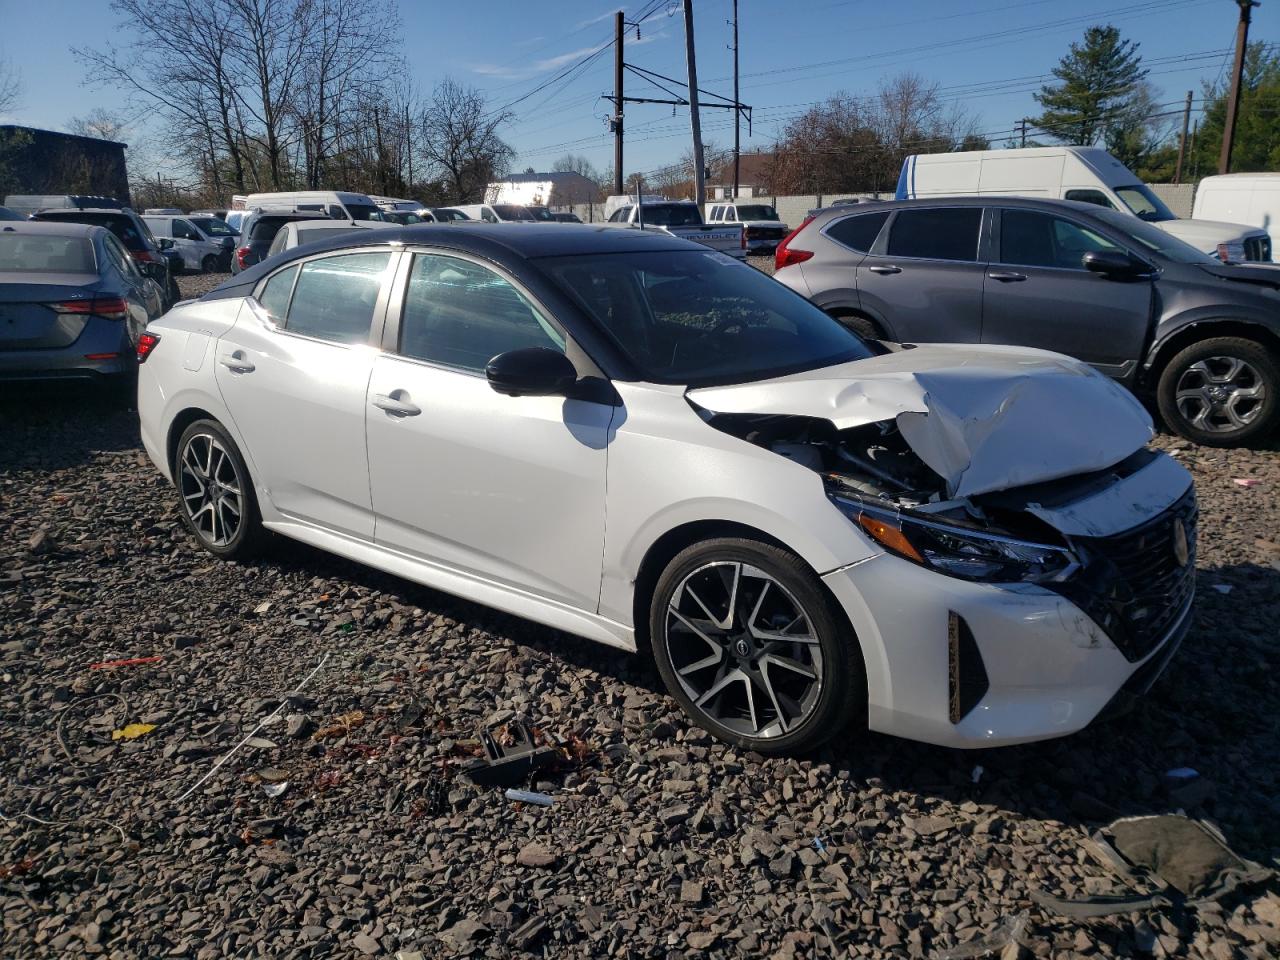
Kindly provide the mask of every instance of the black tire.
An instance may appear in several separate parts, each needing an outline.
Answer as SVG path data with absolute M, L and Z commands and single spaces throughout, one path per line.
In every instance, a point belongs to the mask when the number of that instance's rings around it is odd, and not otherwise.
M 1187 439 L 1206 446 L 1233 447 L 1262 439 L 1274 428 L 1280 397 L 1280 366 L 1274 353 L 1256 341 L 1240 337 L 1216 337 L 1192 344 L 1175 355 L 1162 371 L 1157 384 L 1156 398 L 1159 412 L 1170 430 Z M 1223 380 L 1236 364 L 1241 365 L 1230 381 Z M 1220 391 L 1199 400 L 1198 391 Z M 1250 391 L 1260 391 L 1261 396 L 1250 396 Z M 1214 383 L 1210 375 L 1222 381 Z
M 250 558 L 259 551 L 266 538 L 249 472 L 238 447 L 220 424 L 213 420 L 203 419 L 191 423 L 181 435 L 175 452 L 173 470 L 180 517 L 201 547 L 221 559 L 240 560 Z M 214 496 L 196 497 L 198 491 L 208 489 L 210 485 L 204 482 L 209 472 L 208 465 L 212 465 L 212 474 L 218 482 L 238 492 L 239 517 L 233 533 L 228 536 L 233 511 L 226 501 L 233 499 L 223 490 L 216 490 Z M 210 437 L 216 445 L 212 458 L 206 461 L 206 441 Z M 189 453 L 198 467 L 204 467 L 205 477 L 201 478 L 199 470 L 190 470 Z M 217 448 L 225 455 L 225 460 L 217 456 Z M 217 525 L 222 520 L 221 537 Z
M 214 255 L 206 255 L 203 259 L 201 265 L 202 272 L 206 274 L 217 272 L 218 264 L 218 257 Z
M 181 299 L 181 293 L 175 278 L 170 274 L 167 283 L 167 293 L 169 300 L 168 307 L 171 307 Z
M 797 556 L 785 550 L 750 539 L 718 538 L 695 544 L 678 553 L 659 578 L 650 604 L 649 629 L 655 663 L 669 691 L 695 723 L 726 742 L 765 754 L 791 754 L 811 750 L 845 730 L 856 715 L 865 718 L 866 681 L 860 648 L 845 619 L 814 574 Z M 695 602 L 694 585 L 710 593 L 717 580 L 726 587 L 735 565 L 740 565 L 734 597 L 743 610 L 730 618 L 727 601 L 719 608 L 730 626 L 719 646 L 705 635 L 699 636 L 679 617 L 680 606 Z M 769 620 L 789 637 L 799 635 L 794 629 L 780 626 L 797 606 L 807 620 L 801 628 L 812 638 L 801 642 L 763 640 L 742 624 Z M 776 666 L 782 659 L 810 669 L 813 680 Z M 719 683 L 722 690 L 706 699 L 706 710 L 695 703 L 695 694 L 706 694 Z M 719 663 L 695 669 L 696 662 L 719 655 Z M 709 632 L 716 622 L 704 617 L 700 627 Z M 718 601 L 696 597 L 715 610 Z M 669 612 L 674 599 L 677 613 Z M 763 578 L 746 572 L 749 567 Z
M 884 340 L 884 334 L 875 322 L 866 317 L 855 315 L 836 315 L 834 319 L 864 339 L 877 340 Z

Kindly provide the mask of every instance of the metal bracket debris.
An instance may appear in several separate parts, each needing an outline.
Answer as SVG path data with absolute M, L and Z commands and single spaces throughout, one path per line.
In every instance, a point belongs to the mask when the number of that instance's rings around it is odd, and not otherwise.
M 494 735 L 496 727 L 481 731 L 480 737 L 486 756 L 469 761 L 460 768 L 474 784 L 481 786 L 511 787 L 518 784 L 534 772 L 549 766 L 556 761 L 557 752 L 553 746 L 538 747 L 535 743 L 533 733 L 523 720 L 512 720 L 502 725 L 510 742 L 502 745 Z

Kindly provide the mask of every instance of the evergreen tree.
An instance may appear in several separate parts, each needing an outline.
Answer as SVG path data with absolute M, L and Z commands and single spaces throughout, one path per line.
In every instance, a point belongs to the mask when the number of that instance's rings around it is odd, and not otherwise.
M 1245 60 L 1239 111 L 1236 123 L 1231 172 L 1254 172 L 1280 169 L 1280 52 L 1267 53 L 1268 43 L 1259 42 L 1249 44 Z M 1230 90 L 1230 76 L 1225 76 L 1216 84 L 1206 84 L 1204 95 L 1204 114 L 1200 122 L 1191 159 L 1191 171 L 1194 176 L 1216 175 L 1225 122 L 1226 108 Z
M 1122 39 L 1118 29 L 1110 25 L 1087 27 L 1082 43 L 1072 43 L 1069 51 L 1052 71 L 1060 83 L 1044 86 L 1033 96 L 1045 111 L 1030 122 L 1050 137 L 1061 143 L 1088 146 L 1097 144 L 1105 132 L 1109 121 L 1120 114 L 1148 72 L 1142 68 L 1137 42 Z

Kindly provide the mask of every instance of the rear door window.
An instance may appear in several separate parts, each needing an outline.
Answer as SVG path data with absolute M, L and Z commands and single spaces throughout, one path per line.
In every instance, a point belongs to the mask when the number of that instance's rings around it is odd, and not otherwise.
M 287 315 L 290 296 L 292 292 L 294 282 L 299 267 L 295 265 L 276 273 L 266 281 L 257 299 L 277 324 L 282 323 Z
M 982 212 L 981 207 L 957 207 L 949 208 L 899 210 L 891 226 L 887 251 L 888 255 L 921 259 L 956 261 L 976 261 Z
M 343 344 L 355 344 L 368 342 L 373 314 L 390 260 L 390 253 L 358 253 L 341 255 L 308 261 L 301 265 L 284 326 L 291 332 Z
M 826 229 L 826 234 L 837 242 L 854 250 L 865 253 L 871 249 L 889 215 L 889 210 L 884 212 L 850 217 L 838 220 Z

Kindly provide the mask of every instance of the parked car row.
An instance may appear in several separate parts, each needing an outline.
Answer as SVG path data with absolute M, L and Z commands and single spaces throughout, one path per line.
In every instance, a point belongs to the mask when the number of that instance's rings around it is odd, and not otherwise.
M 1006 344 L 1044 348 L 1076 357 L 1142 395 L 1153 397 L 1164 419 L 1177 433 L 1203 444 L 1229 446 L 1257 440 L 1275 427 L 1280 394 L 1280 268 L 1269 265 L 1224 263 L 1137 217 L 1083 202 L 994 196 L 900 201 L 829 208 L 808 219 L 776 249 L 775 277 L 865 337 L 886 341 Z
M 699 727 L 745 749 L 777 753 L 807 750 L 855 725 L 955 747 L 985 747 L 1072 734 L 1146 690 L 1168 663 L 1192 620 L 1197 510 L 1190 474 L 1167 454 L 1147 448 L 1152 420 L 1132 394 L 1084 363 L 1040 350 L 978 343 L 883 352 L 764 273 L 663 230 L 486 225 L 355 228 L 271 257 L 149 325 L 140 347 L 138 406 L 145 451 L 174 488 L 181 518 L 200 546 L 221 559 L 247 557 L 270 530 L 393 573 L 627 651 L 650 649 L 667 688 Z M 1045 213 L 1031 200 L 1006 206 L 954 201 L 845 208 L 812 221 L 779 250 L 782 280 L 818 261 L 811 239 L 853 231 L 884 279 L 916 284 L 918 309 L 939 319 L 965 304 L 916 280 L 916 265 L 962 274 L 969 243 L 975 257 L 1016 235 L 1022 261 L 981 272 L 1026 273 L 1011 289 L 1028 289 L 1079 238 L 1007 223 L 999 214 Z M 1172 258 L 1136 243 L 1082 204 L 1051 207 L 1106 243 L 1089 251 L 1112 271 L 1132 254 L 1172 275 Z M 1159 282 L 1131 276 L 1088 275 L 1118 289 Z M 948 217 L 925 239 L 916 211 Z M 936 245 L 909 259 L 902 243 Z

